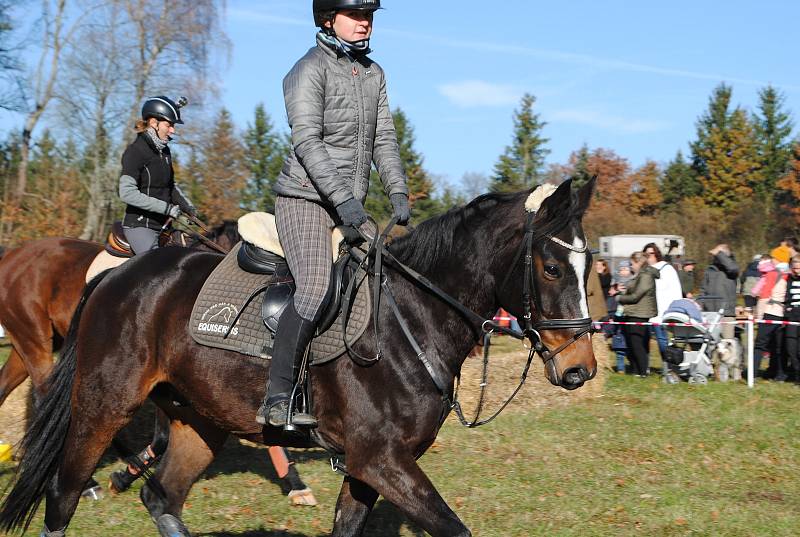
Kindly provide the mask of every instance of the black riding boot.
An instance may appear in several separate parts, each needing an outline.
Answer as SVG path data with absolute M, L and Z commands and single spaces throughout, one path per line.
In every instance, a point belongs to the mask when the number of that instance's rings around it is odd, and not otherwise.
M 266 394 L 265 398 L 256 416 L 256 421 L 263 425 L 267 424 L 278 427 L 283 426 L 287 423 L 289 402 L 290 396 L 307 346 L 314 335 L 315 327 L 314 323 L 303 318 L 296 312 L 293 301 L 290 301 L 279 320 L 275 335 Z

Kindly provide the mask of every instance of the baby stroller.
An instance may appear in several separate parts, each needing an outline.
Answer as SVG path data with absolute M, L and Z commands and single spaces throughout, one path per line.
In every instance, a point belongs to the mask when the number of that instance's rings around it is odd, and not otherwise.
M 681 323 L 686 326 L 665 326 L 668 333 L 668 345 L 663 367 L 664 382 L 674 384 L 683 380 L 697 384 L 707 384 L 709 376 L 713 374 L 712 355 L 721 338 L 721 320 L 724 312 L 702 312 L 695 302 L 687 299 L 674 300 L 663 316 L 663 323 Z

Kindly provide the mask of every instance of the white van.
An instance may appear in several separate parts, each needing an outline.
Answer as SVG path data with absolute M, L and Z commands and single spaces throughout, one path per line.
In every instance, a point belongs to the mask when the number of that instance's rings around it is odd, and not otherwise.
M 622 235 L 604 236 L 599 238 L 599 252 L 598 257 L 605 259 L 609 262 L 609 269 L 615 274 L 620 261 L 629 259 L 632 252 L 642 251 L 645 245 L 651 242 L 657 244 L 666 260 L 680 256 L 684 256 L 685 250 L 685 242 L 683 237 L 678 235 L 655 235 L 623 234 Z

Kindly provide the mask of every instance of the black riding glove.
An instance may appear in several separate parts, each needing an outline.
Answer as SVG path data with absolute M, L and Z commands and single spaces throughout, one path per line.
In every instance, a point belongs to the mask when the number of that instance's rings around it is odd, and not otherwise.
M 390 194 L 390 201 L 393 207 L 393 217 L 397 217 L 397 224 L 402 225 L 406 225 L 410 218 L 410 211 L 408 198 L 405 194 L 399 193 Z
M 358 228 L 367 221 L 368 217 L 361 202 L 355 198 L 351 198 L 335 207 L 336 211 L 340 218 L 343 225 Z

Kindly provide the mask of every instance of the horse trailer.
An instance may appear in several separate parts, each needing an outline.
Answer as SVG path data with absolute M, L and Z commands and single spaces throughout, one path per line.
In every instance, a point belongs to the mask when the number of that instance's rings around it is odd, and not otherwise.
M 649 243 L 655 243 L 667 260 L 673 259 L 677 256 L 683 256 L 685 252 L 685 242 L 683 237 L 678 235 L 656 235 L 622 234 L 623 235 L 604 236 L 599 238 L 599 257 L 608 260 L 610 270 L 616 272 L 620 261 L 629 259 L 632 253 L 643 250 L 644 246 Z

